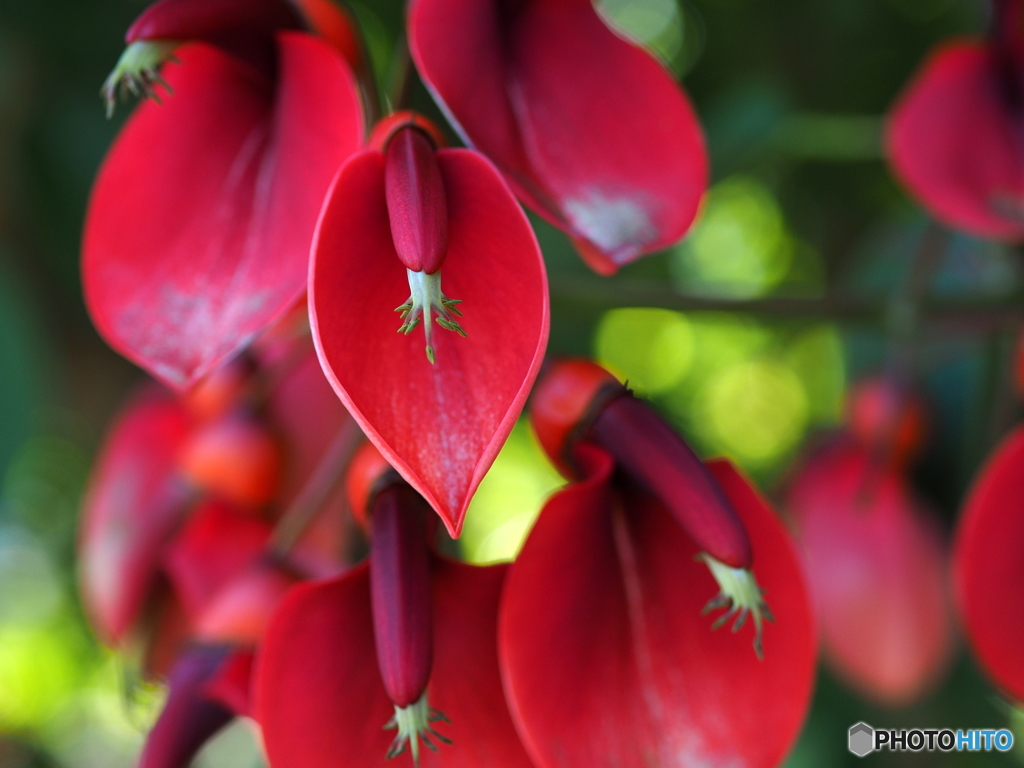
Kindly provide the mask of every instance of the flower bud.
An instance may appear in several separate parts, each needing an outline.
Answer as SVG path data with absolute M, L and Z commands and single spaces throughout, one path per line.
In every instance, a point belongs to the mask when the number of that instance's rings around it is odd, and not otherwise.
M 435 154 L 435 148 L 425 132 L 415 127 L 407 126 L 401 128 L 393 134 L 385 150 L 385 192 L 393 240 L 398 257 L 409 271 L 433 274 L 440 269 L 447 254 L 448 244 L 448 212 L 444 183 Z
M 531 406 L 531 418 L 542 445 L 556 463 L 572 461 L 572 453 L 579 440 L 586 440 L 598 444 L 611 454 L 620 468 L 659 498 L 702 551 L 731 568 L 749 568 L 753 556 L 745 529 L 720 488 L 701 461 L 679 435 L 644 403 L 636 399 L 609 374 L 594 363 L 576 360 L 556 363 L 546 374 L 535 392 Z
M 427 511 L 421 498 L 406 484 L 394 484 L 378 493 L 373 504 L 371 523 L 370 564 L 371 597 L 378 661 L 383 682 L 390 698 L 397 708 L 410 707 L 422 697 L 431 673 L 433 653 L 432 602 L 427 531 L 424 518 Z
M 186 650 L 173 666 L 169 676 L 169 695 L 159 718 L 147 737 L 144 749 L 138 764 L 140 768 L 180 768 L 188 765 L 208 739 L 233 718 L 233 713 L 225 707 L 208 699 L 203 687 L 217 672 L 227 655 L 227 649 L 198 646 Z
M 277 445 L 265 428 L 254 419 L 239 414 L 216 421 L 200 429 L 185 446 L 179 461 L 179 471 L 193 485 L 224 500 L 249 508 L 262 506 L 272 500 L 278 491 L 281 471 L 281 456 Z

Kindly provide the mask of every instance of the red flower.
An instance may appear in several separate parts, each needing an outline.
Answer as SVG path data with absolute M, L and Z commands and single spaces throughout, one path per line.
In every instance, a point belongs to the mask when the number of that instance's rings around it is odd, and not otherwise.
M 966 502 L 957 532 L 954 553 L 954 572 L 956 591 L 964 626 L 972 647 L 982 667 L 996 684 L 1018 703 L 1024 701 L 1024 656 L 1020 651 L 1019 639 L 1024 631 L 1024 604 L 1020 599 L 1024 586 L 1024 439 L 1024 428 L 1018 427 L 1003 443 L 982 469 Z
M 397 470 L 438 511 L 453 536 L 458 536 L 469 500 L 513 426 L 539 368 L 547 342 L 549 319 L 546 274 L 538 245 L 527 220 L 499 174 L 481 154 L 463 149 L 436 149 L 437 137 L 421 118 L 401 114 L 381 124 L 372 147 L 353 156 L 340 171 L 328 195 L 318 227 L 310 276 L 310 304 L 314 337 L 323 366 L 336 391 L 363 430 Z
M 342 576 L 297 588 L 285 601 L 272 622 L 260 651 L 256 683 L 256 711 L 271 764 L 278 768 L 310 768 L 333 764 L 375 766 L 408 749 L 418 764 L 421 744 L 440 754 L 423 753 L 425 765 L 452 768 L 531 768 L 507 712 L 501 687 L 495 642 L 498 605 L 506 569 L 502 566 L 483 568 L 461 564 L 438 556 L 429 549 L 427 534 L 434 521 L 425 502 L 391 470 L 371 445 L 354 461 L 350 476 L 353 510 L 369 522 L 371 545 L 369 562 Z
M 211 498 L 243 514 L 276 517 L 299 495 L 333 441 L 355 428 L 325 380 L 311 351 L 280 378 L 260 414 L 252 414 L 246 405 L 264 369 L 248 376 L 245 384 L 238 383 L 238 365 L 221 370 L 183 401 L 154 385 L 147 385 L 126 405 L 102 447 L 82 506 L 79 551 L 83 600 L 94 627 L 105 642 L 118 645 L 135 626 L 156 592 L 166 548 L 200 499 Z M 310 572 L 325 573 L 335 568 L 343 532 L 336 514 L 322 514 L 310 525 L 293 556 Z
M 684 94 L 652 56 L 606 27 L 589 0 L 416 0 L 411 3 L 408 24 L 410 49 L 421 75 L 465 140 L 492 159 L 521 200 L 546 219 L 570 234 L 590 267 L 603 274 L 613 274 L 621 265 L 679 240 L 693 222 L 707 182 L 708 165 L 701 128 Z
M 894 170 L 913 195 L 940 221 L 978 236 L 1009 240 L 1024 239 L 1024 40 L 1021 35 L 1021 5 L 1018 0 L 997 0 L 993 32 L 988 40 L 963 38 L 943 43 L 929 57 L 891 110 L 886 138 L 887 152 Z
M 186 389 L 236 352 L 298 302 L 306 288 L 309 247 L 324 194 L 339 165 L 359 146 L 362 133 L 361 105 L 352 75 L 342 56 L 326 42 L 300 30 L 306 25 L 292 4 L 281 0 L 160 0 L 144 12 L 128 32 L 128 48 L 104 89 L 110 104 L 119 88 L 154 95 L 161 84 L 169 91 L 163 104 L 150 100 L 138 106 L 104 161 L 92 192 L 83 239 L 83 278 L 87 304 L 97 328 L 113 347 L 173 388 Z
M 810 582 L 816 598 L 824 655 L 833 670 L 859 692 L 888 706 L 906 706 L 935 686 L 950 664 L 955 645 L 946 584 L 946 555 L 939 529 L 929 510 L 915 498 L 901 472 L 881 465 L 870 449 L 847 440 L 838 440 L 806 461 L 787 493 L 787 506 L 793 515 L 797 535 L 807 559 Z
M 797 736 L 809 703 L 815 667 L 814 624 L 799 562 L 782 526 L 749 484 L 726 461 L 704 465 L 680 451 L 681 439 L 666 436 L 638 411 L 645 407 L 594 365 L 571 363 L 556 366 L 536 391 L 532 416 L 542 442 L 550 452 L 553 436 L 561 432 L 564 439 L 551 456 L 572 464 L 577 481 L 549 501 L 509 573 L 499 620 L 500 658 L 510 709 L 529 752 L 537 767 L 613 765 L 634 768 L 651 765 L 732 764 L 771 766 L 779 764 Z M 731 607 L 715 626 L 735 616 L 734 633 L 752 614 L 759 655 L 762 616 L 769 616 L 760 591 L 749 572 L 749 552 L 742 567 L 731 567 L 708 555 L 706 547 L 735 539 L 745 541 L 757 556 L 758 572 L 779 622 L 765 637 L 764 660 L 750 650 L 747 639 L 713 633 L 701 608 Z M 650 472 L 638 476 L 633 459 L 646 459 Z M 693 515 L 681 519 L 678 505 L 685 497 Z M 721 594 L 705 606 L 718 580 Z

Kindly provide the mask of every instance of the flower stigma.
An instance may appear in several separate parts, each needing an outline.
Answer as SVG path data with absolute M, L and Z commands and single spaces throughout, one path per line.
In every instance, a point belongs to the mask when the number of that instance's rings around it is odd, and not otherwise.
M 721 608 L 729 608 L 726 612 L 717 618 L 711 626 L 714 631 L 736 616 L 731 630 L 736 633 L 744 624 L 748 615 L 752 616 L 755 629 L 753 645 L 758 659 L 764 659 L 762 640 L 763 630 L 763 620 L 774 622 L 774 618 L 763 596 L 765 591 L 759 587 L 751 570 L 731 567 L 704 553 L 697 556 L 708 566 L 721 591 L 704 606 L 702 615 Z
M 451 741 L 432 728 L 431 723 L 441 722 L 450 723 L 448 719 L 442 712 L 430 708 L 427 701 L 427 695 L 425 691 L 418 701 L 406 707 L 395 706 L 395 713 L 391 720 L 384 726 L 385 730 L 397 729 L 398 732 L 388 750 L 386 758 L 391 759 L 400 755 L 409 747 L 415 766 L 419 765 L 419 743 L 421 739 L 423 744 L 434 752 L 438 752 L 438 747 L 431 741 L 431 736 L 445 744 L 452 745 Z
M 461 300 L 447 298 L 441 291 L 441 277 L 440 270 L 432 274 L 407 269 L 407 273 L 411 294 L 407 302 L 396 308 L 403 322 L 398 332 L 408 335 L 424 320 L 423 326 L 426 342 L 425 352 L 430 364 L 435 364 L 435 353 L 432 340 L 432 327 L 431 320 L 432 312 L 436 314 L 435 320 L 440 327 L 466 337 L 466 333 L 454 317 L 463 315 L 457 306 Z
M 108 119 L 113 116 L 118 98 L 125 100 L 130 96 L 150 98 L 160 104 L 160 97 L 155 86 L 160 85 L 170 94 L 171 88 L 158 71 L 162 64 L 170 60 L 174 60 L 173 53 L 180 46 L 180 41 L 164 40 L 138 40 L 128 45 L 110 74 L 104 82 L 100 92 L 106 106 L 106 114 Z

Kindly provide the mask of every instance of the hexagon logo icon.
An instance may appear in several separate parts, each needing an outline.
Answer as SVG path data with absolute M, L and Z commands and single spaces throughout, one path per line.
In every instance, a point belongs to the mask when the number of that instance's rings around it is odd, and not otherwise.
M 859 757 L 864 757 L 874 750 L 873 742 L 874 730 L 871 726 L 863 722 L 859 722 L 849 728 L 848 735 L 848 748 L 850 752 Z

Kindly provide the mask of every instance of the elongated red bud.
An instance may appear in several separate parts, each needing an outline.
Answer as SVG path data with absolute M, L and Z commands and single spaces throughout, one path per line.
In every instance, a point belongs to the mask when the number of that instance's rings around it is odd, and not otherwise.
M 176 662 L 169 675 L 169 695 L 160 716 L 148 735 L 143 752 L 138 764 L 139 768 L 186 768 L 205 743 L 234 717 L 233 712 L 221 704 L 208 699 L 204 687 L 216 674 L 228 655 L 227 649 L 197 646 L 187 650 Z
M 597 415 L 586 436 L 609 452 L 628 474 L 650 490 L 661 500 L 700 549 L 730 567 L 747 569 L 751 566 L 752 552 L 747 532 L 728 500 L 703 463 L 677 433 L 643 402 L 628 394 L 611 400 Z
M 277 29 L 300 28 L 300 19 L 291 4 L 282 0 L 159 0 L 145 9 L 126 32 L 126 42 L 130 44 L 141 40 L 173 40 L 182 41 L 199 39 L 213 42 L 219 37 L 234 31 L 262 31 L 268 35 Z
M 546 373 L 534 393 L 531 405 L 531 419 L 542 446 L 555 463 L 562 467 L 572 464 L 575 447 L 580 440 L 588 440 L 601 446 L 612 455 L 618 466 L 662 501 L 690 537 L 703 552 L 731 568 L 748 569 L 753 558 L 747 533 L 724 493 L 705 466 L 680 436 L 644 403 L 636 399 L 604 369 L 590 361 L 570 360 L 556 363 Z
M 408 485 L 396 483 L 381 490 L 374 500 L 371 519 L 370 574 L 372 607 L 379 668 L 388 695 L 398 709 L 414 705 L 422 696 L 430 676 L 433 657 L 433 638 L 429 556 L 425 516 L 428 510 L 420 497 Z
M 431 139 L 419 128 L 409 126 L 399 129 L 391 138 L 385 150 L 385 191 L 393 241 L 399 258 L 409 271 L 433 274 L 440 269 L 447 254 L 448 244 L 448 212 L 444 183 Z

